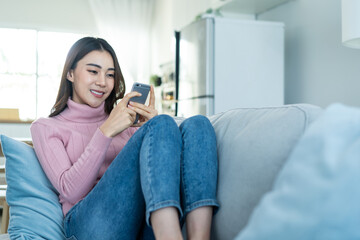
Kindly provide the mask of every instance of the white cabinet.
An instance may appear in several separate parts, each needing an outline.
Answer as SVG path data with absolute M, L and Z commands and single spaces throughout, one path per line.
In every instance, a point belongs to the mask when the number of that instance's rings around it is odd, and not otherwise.
M 242 14 L 255 14 L 255 15 L 266 11 L 281 4 L 288 2 L 293 0 L 212 0 L 212 8 L 215 9 L 220 9 L 221 12 L 235 13 Z

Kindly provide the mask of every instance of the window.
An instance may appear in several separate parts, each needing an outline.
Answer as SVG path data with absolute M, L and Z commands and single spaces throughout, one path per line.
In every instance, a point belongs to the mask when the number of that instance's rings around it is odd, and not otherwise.
M 0 108 L 19 108 L 20 120 L 30 120 L 49 115 L 51 108 L 55 102 L 65 59 L 70 48 L 75 41 L 82 37 L 82 35 L 69 33 L 59 33 L 30 30 L 0 28 Z

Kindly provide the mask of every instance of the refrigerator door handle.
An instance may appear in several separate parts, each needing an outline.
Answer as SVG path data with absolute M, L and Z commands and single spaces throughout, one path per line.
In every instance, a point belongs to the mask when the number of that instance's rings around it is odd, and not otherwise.
M 194 99 L 207 98 L 212 98 L 215 96 L 213 95 L 200 95 L 202 96 L 198 96 L 182 99 L 178 99 L 181 100 L 190 100 Z

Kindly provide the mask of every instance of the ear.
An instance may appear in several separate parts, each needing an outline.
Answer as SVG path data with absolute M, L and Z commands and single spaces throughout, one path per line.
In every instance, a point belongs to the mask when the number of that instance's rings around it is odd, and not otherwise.
M 74 82 L 74 74 L 73 70 L 70 70 L 67 74 L 67 78 L 70 82 Z

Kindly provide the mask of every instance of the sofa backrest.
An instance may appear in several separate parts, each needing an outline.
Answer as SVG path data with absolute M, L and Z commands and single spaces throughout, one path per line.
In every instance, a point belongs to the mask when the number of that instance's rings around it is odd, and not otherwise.
M 295 105 L 286 105 L 279 107 L 253 108 L 244 108 L 232 110 L 209 117 L 214 127 L 216 133 L 217 139 L 219 166 L 218 191 L 218 199 L 221 206 L 213 221 L 212 232 L 212 239 L 226 240 L 234 238 L 246 225 L 250 215 L 264 194 L 272 189 L 273 182 L 297 141 L 307 128 L 317 117 L 323 110 L 316 106 L 305 104 L 297 104 Z

